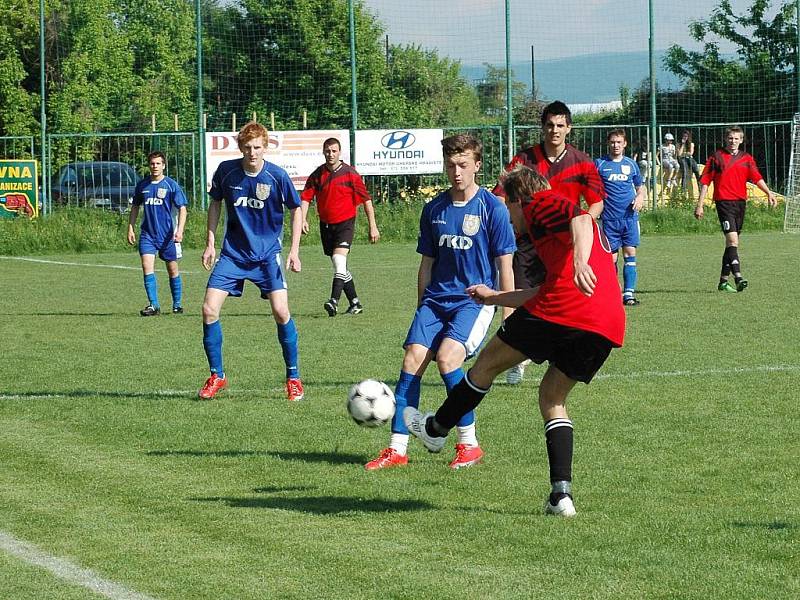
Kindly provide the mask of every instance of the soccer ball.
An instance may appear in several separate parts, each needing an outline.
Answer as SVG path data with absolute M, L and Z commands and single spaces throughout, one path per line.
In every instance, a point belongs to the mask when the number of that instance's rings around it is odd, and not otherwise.
M 378 427 L 389 421 L 395 413 L 395 398 L 392 391 L 385 383 L 371 379 L 367 379 L 352 386 L 349 391 L 347 405 L 348 413 L 357 424 L 366 427 Z

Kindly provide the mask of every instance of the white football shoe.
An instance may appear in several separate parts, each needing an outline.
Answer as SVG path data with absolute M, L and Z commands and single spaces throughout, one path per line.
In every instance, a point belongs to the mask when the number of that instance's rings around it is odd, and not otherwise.
M 576 510 L 572 498 L 566 494 L 554 505 L 550 503 L 549 495 L 545 502 L 544 509 L 545 514 L 563 517 L 571 517 L 576 515 Z
M 432 453 L 437 453 L 441 451 L 445 444 L 447 437 L 430 437 L 426 431 L 425 426 L 428 419 L 434 417 L 433 413 L 422 414 L 416 409 L 412 407 L 406 407 L 403 412 L 403 419 L 410 433 L 419 439 L 428 450 Z
M 506 375 L 506 380 L 507 384 L 512 385 L 517 385 L 521 383 L 524 377 L 525 365 L 523 362 L 514 366 L 507 370 Z

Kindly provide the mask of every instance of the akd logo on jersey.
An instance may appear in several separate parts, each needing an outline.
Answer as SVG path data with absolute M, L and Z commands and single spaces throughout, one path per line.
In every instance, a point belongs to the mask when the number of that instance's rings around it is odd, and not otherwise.
M 257 183 L 256 188 L 256 196 L 258 199 L 263 201 L 267 199 L 270 193 L 271 189 L 271 185 L 263 183 Z
M 462 230 L 465 235 L 469 236 L 473 236 L 479 231 L 480 227 L 480 219 L 479 215 L 465 215 L 463 221 L 462 226 Z
M 398 130 L 385 134 L 381 140 L 381 144 L 388 149 L 404 149 L 413 145 L 416 140 L 415 136 L 411 133 L 406 131 Z
M 157 194 L 156 194 L 159 199 L 164 199 L 167 195 L 168 190 L 165 188 L 160 187 L 158 188 L 157 189 Z

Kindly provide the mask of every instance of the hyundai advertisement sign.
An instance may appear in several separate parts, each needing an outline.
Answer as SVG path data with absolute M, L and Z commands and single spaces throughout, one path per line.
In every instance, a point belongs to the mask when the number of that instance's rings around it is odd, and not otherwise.
M 361 175 L 431 174 L 443 173 L 443 163 L 441 143 L 443 136 L 443 129 L 390 129 L 386 130 L 358 130 L 355 135 L 355 167 Z

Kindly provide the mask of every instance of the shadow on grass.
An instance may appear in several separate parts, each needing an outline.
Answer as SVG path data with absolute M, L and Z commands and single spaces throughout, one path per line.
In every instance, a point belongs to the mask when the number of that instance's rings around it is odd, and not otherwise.
M 793 530 L 797 528 L 797 526 L 791 523 L 775 520 L 777 521 L 765 522 L 755 522 L 735 521 L 731 523 L 733 527 L 741 529 L 761 529 L 777 531 L 789 530 Z
M 272 497 L 268 498 L 258 497 L 193 497 L 188 500 L 195 502 L 206 502 L 223 503 L 232 508 L 255 508 L 284 510 L 322 515 L 336 515 L 346 513 L 384 513 L 422 511 L 435 509 L 434 505 L 427 502 L 416 500 L 387 500 L 378 498 L 367 499 L 339 496 L 307 496 L 305 497 Z
M 216 450 L 166 449 L 164 450 L 153 450 L 145 452 L 146 456 L 165 457 L 173 456 L 178 457 L 183 456 L 201 458 L 208 457 L 235 458 L 240 457 L 259 456 L 275 458 L 279 460 L 312 463 L 325 463 L 334 465 L 347 464 L 356 464 L 360 465 L 367 460 L 364 456 L 353 454 L 344 454 L 317 452 L 258 451 L 254 450 Z

